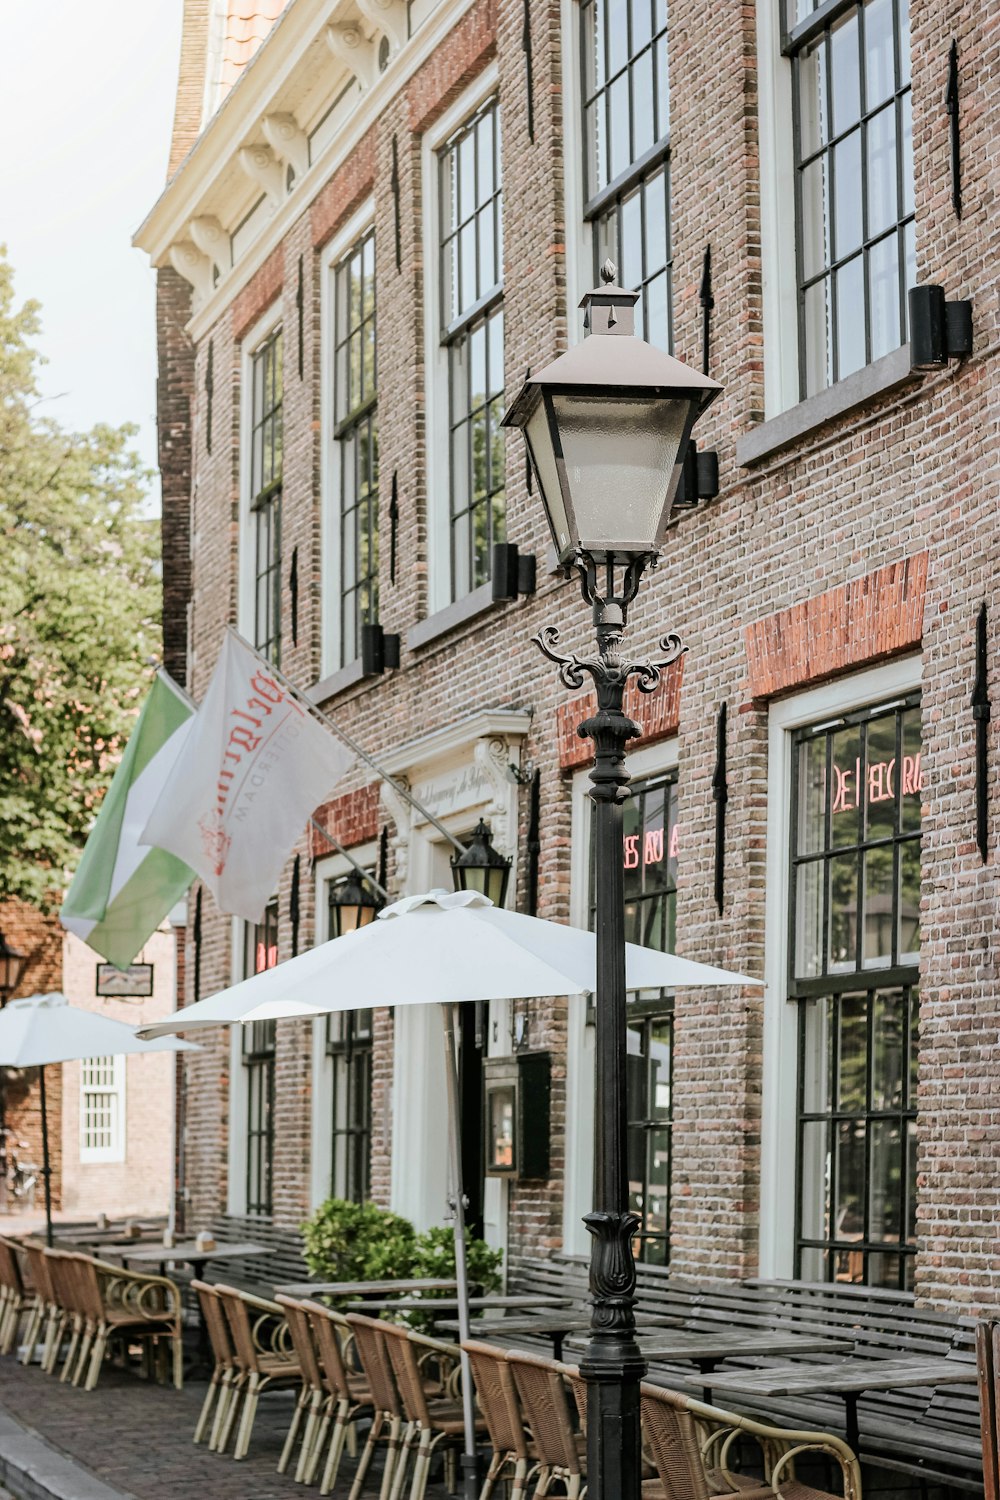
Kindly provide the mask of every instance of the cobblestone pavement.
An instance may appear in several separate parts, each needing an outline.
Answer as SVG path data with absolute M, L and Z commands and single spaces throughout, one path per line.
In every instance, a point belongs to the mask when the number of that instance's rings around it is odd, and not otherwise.
M 293 1409 L 289 1394 L 262 1397 L 248 1458 L 238 1463 L 194 1445 L 191 1438 L 206 1388 L 200 1381 L 179 1391 L 146 1382 L 117 1368 L 105 1367 L 97 1390 L 88 1393 L 63 1385 L 34 1366 L 26 1369 L 9 1357 L 0 1359 L 0 1407 L 109 1485 L 143 1500 L 278 1500 L 318 1494 L 318 1487 L 295 1486 L 291 1476 L 279 1476 L 275 1469 Z M 346 1495 L 353 1464 L 346 1456 L 335 1494 Z M 446 1492 L 441 1485 L 428 1491 L 437 1500 L 444 1500 Z M 377 1482 L 366 1485 L 366 1495 L 377 1495 Z

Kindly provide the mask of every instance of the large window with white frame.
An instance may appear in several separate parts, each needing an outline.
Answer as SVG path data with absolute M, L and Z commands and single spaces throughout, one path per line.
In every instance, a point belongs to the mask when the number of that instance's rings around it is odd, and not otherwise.
M 245 1076 L 246 1116 L 246 1213 L 270 1215 L 273 1207 L 273 1169 L 276 1023 L 272 1021 L 257 1021 L 242 1027 L 242 1060 Z M 248 976 L 276 966 L 278 959 L 278 903 L 276 899 L 268 903 L 262 923 L 246 925 L 244 973 Z
M 117 1055 L 97 1057 L 82 1060 L 80 1066 L 80 1122 L 79 1155 L 81 1163 L 120 1162 L 125 1160 L 125 1056 Z
M 332 1196 L 358 1203 L 365 1202 L 370 1197 L 372 1117 L 371 1101 L 374 1033 L 374 1010 L 368 1009 L 332 1013 L 327 1017 L 325 1047 L 331 1070 L 331 1167 L 330 1192 Z M 328 907 L 332 906 L 342 882 L 336 881 L 328 885 Z M 333 930 L 332 920 L 328 920 L 328 930 Z
M 915 1248 L 918 1001 L 920 926 L 921 735 L 919 697 L 913 693 L 895 701 L 849 713 L 794 733 L 792 746 L 791 895 L 788 995 L 798 1006 L 795 1274 L 809 1281 L 845 1281 L 912 1290 Z
M 909 0 L 783 0 L 783 51 L 791 60 L 797 256 L 799 397 L 807 398 L 902 345 L 906 338 L 906 294 L 915 281 L 914 186 L 910 71 Z
M 457 601 L 490 579 L 492 544 L 506 539 L 504 437 L 500 422 L 504 407 L 503 268 L 499 105 L 493 96 L 455 130 L 438 151 L 440 225 L 442 341 L 447 358 L 450 575 L 450 598 Z
M 650 342 L 668 351 L 672 344 L 672 253 L 670 223 L 669 103 L 666 0 L 580 0 L 583 129 L 585 146 L 585 217 L 593 228 L 594 284 L 605 258 L 617 264 L 621 284 L 640 293 L 636 330 Z
M 340 507 L 339 522 L 339 633 L 341 667 L 360 656 L 361 626 L 374 623 L 378 616 L 378 511 L 379 503 L 376 346 L 375 249 L 374 228 L 370 228 L 360 236 L 334 267 L 334 430 Z
M 256 648 L 276 665 L 280 664 L 281 632 L 281 576 L 282 562 L 281 527 L 283 423 L 282 331 L 279 324 L 264 339 L 251 355 L 250 474 L 249 484 L 253 603 L 252 634 Z
M 640 1218 L 634 1250 L 640 1261 L 663 1266 L 669 1264 L 673 1098 L 674 997 L 659 989 L 630 996 L 628 1011 L 627 1063 L 629 1208 Z M 676 771 L 636 783 L 624 808 L 623 852 L 626 940 L 669 952 L 675 949 L 678 837 Z M 594 841 L 591 834 L 590 925 L 595 923 Z

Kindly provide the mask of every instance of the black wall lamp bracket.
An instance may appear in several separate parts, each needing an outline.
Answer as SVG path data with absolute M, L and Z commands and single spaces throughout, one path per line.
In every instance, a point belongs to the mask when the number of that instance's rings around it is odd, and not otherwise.
M 380 675 L 386 670 L 397 670 L 400 665 L 400 635 L 395 633 L 386 633 L 380 623 L 361 625 L 361 659 L 363 677 Z
M 719 492 L 719 464 L 717 450 L 699 452 L 691 439 L 682 465 L 681 476 L 673 503 L 673 509 L 694 509 L 700 501 L 716 498 Z
M 964 358 L 973 352 L 972 304 L 970 300 L 946 301 L 944 289 L 936 284 L 910 288 L 909 295 L 910 364 L 913 371 L 932 371 L 945 368 L 949 360 Z
M 516 544 L 506 543 L 494 543 L 492 551 L 492 567 L 491 571 L 492 599 L 494 603 L 517 601 L 518 596 L 534 595 L 536 587 L 536 559 L 533 553 L 520 554 Z

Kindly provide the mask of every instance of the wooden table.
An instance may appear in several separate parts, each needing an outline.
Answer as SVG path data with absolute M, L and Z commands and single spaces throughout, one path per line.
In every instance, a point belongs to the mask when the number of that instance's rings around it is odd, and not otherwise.
M 408 1312 L 412 1311 L 457 1312 L 462 1304 L 457 1297 L 426 1297 L 428 1298 L 376 1299 L 347 1303 L 347 1310 L 366 1314 L 376 1311 Z M 469 1309 L 490 1310 L 496 1309 L 527 1310 L 538 1307 L 558 1308 L 572 1304 L 572 1297 L 516 1295 L 512 1296 L 478 1297 L 468 1298 Z
M 830 1364 L 794 1365 L 754 1371 L 720 1372 L 715 1383 L 727 1391 L 762 1396 L 826 1394 L 843 1395 L 846 1407 L 846 1432 L 848 1444 L 856 1454 L 859 1445 L 858 1398 L 867 1391 L 976 1382 L 978 1377 L 975 1364 L 945 1357 L 908 1356 L 899 1358 L 858 1358 Z M 771 1352 L 765 1344 L 758 1352 L 765 1354 Z
M 638 1339 L 641 1352 L 647 1361 L 662 1360 L 694 1363 L 703 1375 L 712 1373 L 722 1361 L 731 1358 L 761 1358 L 776 1355 L 803 1355 L 819 1353 L 839 1354 L 851 1352 L 854 1341 L 801 1334 L 782 1334 L 763 1329 L 759 1333 L 700 1330 L 683 1327 L 676 1333 L 659 1343 L 644 1337 L 640 1328 Z M 712 1389 L 707 1383 L 703 1388 L 705 1402 L 711 1403 Z M 801 1367 L 789 1366 L 790 1371 Z M 828 1369 L 832 1366 L 815 1366 Z
M 200 1248 L 195 1241 L 177 1243 L 172 1247 L 161 1245 L 130 1252 L 126 1248 L 117 1252 L 122 1261 L 159 1265 L 159 1275 L 165 1275 L 167 1263 L 181 1262 L 190 1265 L 196 1280 L 202 1280 L 205 1266 L 210 1261 L 231 1259 L 264 1255 L 268 1253 L 265 1247 L 252 1243 L 237 1244 L 218 1242 L 213 1250 Z M 211 1357 L 210 1343 L 200 1299 L 198 1299 L 198 1338 L 195 1358 L 188 1374 L 196 1373 L 206 1369 L 210 1371 L 214 1363 Z
M 457 1282 L 453 1279 L 416 1278 L 405 1280 L 334 1282 L 305 1282 L 276 1285 L 275 1291 L 296 1298 L 309 1298 L 317 1295 L 361 1298 L 366 1299 L 366 1305 L 371 1306 L 369 1298 L 401 1296 L 411 1292 L 431 1291 L 452 1292 L 457 1291 Z
M 586 1333 L 591 1327 L 590 1315 L 569 1309 L 562 1315 L 553 1312 L 530 1318 L 477 1318 L 470 1321 L 470 1335 L 475 1338 L 502 1338 L 507 1335 L 544 1334 L 551 1338 L 553 1347 L 553 1359 L 562 1362 L 564 1340 L 571 1335 Z M 461 1333 L 458 1320 L 441 1320 L 437 1327 L 451 1333 Z M 656 1324 L 645 1324 L 646 1327 L 658 1329 L 673 1326 L 669 1320 L 657 1320 Z

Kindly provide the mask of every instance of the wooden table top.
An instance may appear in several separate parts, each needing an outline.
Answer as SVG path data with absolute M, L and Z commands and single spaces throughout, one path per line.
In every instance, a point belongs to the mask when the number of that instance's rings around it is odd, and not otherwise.
M 429 1298 L 375 1299 L 348 1303 L 348 1310 L 363 1313 L 379 1310 L 400 1311 L 457 1311 L 460 1305 L 457 1297 Z M 572 1297 L 518 1295 L 514 1296 L 474 1297 L 468 1300 L 469 1308 L 489 1310 L 506 1308 L 527 1310 L 536 1307 L 561 1307 L 572 1303 Z
M 470 1318 L 469 1330 L 472 1337 L 502 1334 L 517 1334 L 570 1332 L 590 1328 L 589 1318 L 568 1308 L 564 1316 L 553 1313 L 539 1315 L 535 1317 L 489 1318 Z M 438 1327 L 448 1332 L 461 1333 L 461 1328 L 458 1319 L 438 1320 Z
M 975 1363 L 941 1357 L 915 1355 L 901 1358 L 859 1358 L 828 1364 L 797 1365 L 751 1371 L 715 1372 L 712 1387 L 766 1396 L 825 1392 L 847 1394 L 907 1387 L 936 1386 L 954 1383 L 973 1383 L 978 1380 Z
M 303 1282 L 276 1285 L 275 1290 L 283 1294 L 297 1298 L 305 1298 L 318 1295 L 331 1295 L 360 1298 L 369 1296 L 393 1296 L 420 1291 L 457 1291 L 457 1282 L 453 1279 L 414 1278 L 404 1280 L 323 1282 Z
M 119 1252 L 123 1260 L 151 1263 L 171 1261 L 198 1262 L 219 1259 L 264 1255 L 268 1253 L 266 1247 L 251 1243 L 234 1243 L 218 1242 L 212 1250 L 199 1248 L 195 1241 L 177 1243 L 172 1247 L 160 1245 L 131 1252 L 124 1248 Z
M 692 1330 L 683 1327 L 660 1343 L 644 1337 L 640 1328 L 638 1340 L 643 1356 L 648 1360 L 671 1360 L 699 1362 L 716 1362 L 732 1357 L 760 1356 L 765 1357 L 778 1354 L 847 1353 L 854 1349 L 853 1341 L 849 1340 L 799 1334 L 779 1334 L 762 1330 L 758 1333 Z M 713 1384 L 722 1384 L 718 1379 Z

